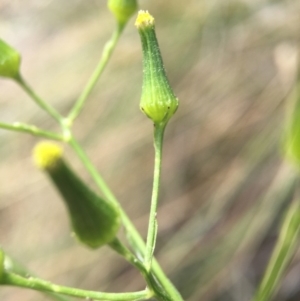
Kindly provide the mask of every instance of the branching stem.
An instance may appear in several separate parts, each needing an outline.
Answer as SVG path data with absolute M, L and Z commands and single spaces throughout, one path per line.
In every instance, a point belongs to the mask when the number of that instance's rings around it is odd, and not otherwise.
M 50 139 L 55 140 L 62 141 L 64 140 L 63 136 L 49 131 L 46 131 L 35 126 L 18 122 L 12 123 L 14 124 L 9 124 L 0 122 L 0 128 L 3 129 L 14 131 L 27 133 L 36 136 Z
M 145 254 L 146 250 L 146 246 L 144 241 L 141 236 L 124 210 L 120 206 L 118 201 L 104 180 L 100 175 L 80 145 L 73 136 L 69 139 L 69 144 L 73 149 L 97 185 L 104 195 L 107 200 L 119 206 L 121 216 L 124 226 L 126 230 L 127 236 L 133 247 L 135 251 L 141 254 Z M 169 300 L 176 301 L 184 301 L 180 295 L 177 290 L 167 277 L 156 260 L 152 259 L 152 271 L 159 282 L 161 286 L 169 297 Z
M 88 97 L 91 93 L 109 60 L 124 27 L 123 25 L 119 25 L 105 46 L 100 60 L 93 74 L 67 117 L 65 118 L 58 113 L 54 108 L 38 96 L 24 80 L 20 75 L 16 80 L 32 99 L 45 111 L 60 124 L 62 131 L 62 135 L 42 130 L 34 126 L 20 123 L 11 124 L 0 123 L 0 128 L 29 133 L 36 136 L 67 142 L 75 152 L 107 200 L 119 206 L 122 220 L 131 246 L 135 253 L 141 255 L 141 260 L 138 260 L 128 249 L 115 245 L 113 247 L 119 249 L 118 252 L 137 268 L 145 278 L 150 290 L 128 293 L 104 293 L 88 291 L 56 285 L 38 278 L 27 278 L 11 273 L 5 273 L 4 284 L 34 289 L 42 291 L 56 293 L 78 297 L 85 297 L 100 300 L 120 300 L 124 301 L 143 300 L 151 298 L 154 293 L 157 300 L 164 301 L 183 301 L 181 296 L 162 270 L 158 263 L 153 256 L 157 232 L 157 223 L 156 216 L 159 188 L 161 169 L 162 145 L 164 130 L 165 126 L 156 125 L 154 133 L 155 161 L 153 187 L 148 231 L 146 244 L 128 216 L 122 208 L 114 195 L 71 132 L 71 126 L 76 117 L 79 115 Z
M 31 277 L 27 278 L 17 275 L 13 273 L 4 273 L 2 281 L 3 284 L 38 290 L 39 291 L 43 291 L 71 296 L 81 298 L 91 298 L 97 300 L 125 301 L 135 301 L 149 299 L 151 295 L 147 289 L 142 291 L 125 293 L 108 293 L 91 291 L 85 290 L 69 287 L 57 285 L 47 281 L 37 278 Z

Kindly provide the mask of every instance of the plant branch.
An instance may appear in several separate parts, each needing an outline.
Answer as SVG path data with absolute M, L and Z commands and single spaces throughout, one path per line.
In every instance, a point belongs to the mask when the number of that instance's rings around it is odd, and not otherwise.
M 134 251 L 141 256 L 139 261 L 128 249 L 122 251 L 125 258 L 139 270 L 144 276 L 151 291 L 146 290 L 138 292 L 128 293 L 107 293 L 93 292 L 67 287 L 56 285 L 40 279 L 31 277 L 27 278 L 11 273 L 5 272 L 3 280 L 5 285 L 6 284 L 48 292 L 55 293 L 78 297 L 85 297 L 100 300 L 120 300 L 125 301 L 142 300 L 147 299 L 152 297 L 154 292 L 159 301 L 184 301 L 176 289 L 166 276 L 156 260 L 153 256 L 157 230 L 156 213 L 160 178 L 161 160 L 161 150 L 164 127 L 155 132 L 155 166 L 151 209 L 147 241 L 147 246 L 139 233 L 127 215 L 121 207 L 118 201 L 104 180 L 97 171 L 82 148 L 72 135 L 70 128 L 72 123 L 80 113 L 89 95 L 90 95 L 109 60 L 125 25 L 119 25 L 105 46 L 100 60 L 95 70 L 84 89 L 75 103 L 66 119 L 36 94 L 20 75 L 16 80 L 28 95 L 45 111 L 61 125 L 63 132 L 63 136 L 42 130 L 34 126 L 18 123 L 11 125 L 0 123 L 0 127 L 11 130 L 30 133 L 34 135 L 56 140 L 65 141 L 71 146 L 82 162 L 108 201 L 118 205 L 123 223 L 126 230 L 128 239 Z M 142 261 L 145 254 L 145 263 Z
M 103 193 L 107 200 L 119 206 L 119 203 L 114 195 L 107 185 L 104 180 L 99 174 L 94 166 L 91 162 L 86 154 L 74 137 L 70 134 L 71 136 L 68 142 L 78 156 L 81 161 L 88 171 L 97 185 Z
M 100 60 L 97 66 L 83 90 L 69 114 L 67 118 L 70 125 L 80 113 L 83 107 L 86 100 L 91 93 L 95 86 L 99 78 L 104 70 L 115 47 L 123 30 L 124 26 L 118 25 L 112 35 L 110 40 L 105 44 Z
M 37 136 L 54 140 L 62 141 L 64 140 L 63 136 L 60 135 L 55 133 L 43 130 L 33 125 L 26 124 L 18 122 L 12 123 L 14 124 L 9 124 L 0 122 L 0 128 L 3 129 L 20 132 L 23 132 L 31 134 L 35 136 Z
M 15 259 L 11 258 L 5 251 L 5 270 L 8 272 L 12 273 L 17 274 L 22 277 L 25 277 L 25 279 L 28 275 L 32 275 L 31 272 L 18 262 Z M 65 296 L 60 295 L 56 293 L 48 292 L 44 292 L 44 294 L 50 297 L 54 300 L 61 301 L 70 301 L 70 298 Z
M 119 207 L 120 212 L 124 227 L 125 227 L 128 239 L 136 253 L 145 254 L 146 247 L 145 243 L 140 234 L 137 230 L 128 216 L 125 212 L 120 206 L 118 201 L 104 180 L 99 174 L 87 155 L 73 136 L 71 136 L 68 142 L 78 156 L 81 161 L 97 185 L 104 195 L 107 200 L 115 204 Z M 184 301 L 180 295 L 177 290 L 164 273 L 157 261 L 153 259 L 152 267 L 152 271 L 160 284 L 168 295 L 170 300 L 175 301 Z
M 116 239 L 109 244 L 110 247 L 124 258 L 132 265 L 138 270 L 139 270 L 146 282 L 149 290 L 152 294 L 152 296 L 157 298 L 157 300 L 164 301 L 181 300 L 179 299 L 174 299 L 170 298 L 170 297 L 164 288 L 157 280 L 157 279 L 152 272 L 153 271 L 147 271 L 143 262 L 136 258 L 134 254 L 127 248 L 116 238 Z
M 138 269 L 144 277 L 147 282 L 147 276 L 148 278 L 147 272 L 142 262 L 135 257 L 134 254 L 132 254 L 130 250 L 121 243 L 119 239 L 115 238 L 109 245 L 111 248 L 125 259 L 132 265 Z
M 152 259 L 155 247 L 156 238 L 157 234 L 157 208 L 159 191 L 161 172 L 162 153 L 163 137 L 164 133 L 165 125 L 156 124 L 154 130 L 154 143 L 155 155 L 154 170 L 153 185 L 150 212 L 148 230 L 145 257 L 144 262 L 147 272 L 151 270 Z
M 50 105 L 37 95 L 33 90 L 26 82 L 22 77 L 20 74 L 16 79 L 16 81 L 31 98 L 35 101 L 37 105 L 45 111 L 57 121 L 61 124 L 63 119 L 61 115 Z
M 63 286 L 57 285 L 47 281 L 37 278 L 32 277 L 26 278 L 20 276 L 13 273 L 4 273 L 2 281 L 2 284 L 15 286 L 49 292 L 61 294 L 81 298 L 90 298 L 98 300 L 124 301 L 135 301 L 149 299 L 151 296 L 147 289 L 142 291 L 125 293 L 108 293 L 91 291 L 74 288 Z

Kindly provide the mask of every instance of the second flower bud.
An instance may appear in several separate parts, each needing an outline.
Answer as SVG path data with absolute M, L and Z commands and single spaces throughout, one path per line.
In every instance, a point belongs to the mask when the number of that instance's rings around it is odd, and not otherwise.
M 171 87 L 167 78 L 157 40 L 155 32 L 155 27 L 154 18 L 146 11 L 140 11 L 136 20 L 135 24 L 139 32 L 141 40 L 143 52 L 143 79 L 142 94 L 140 104 L 141 109 L 155 124 L 164 126 L 174 114 L 178 107 L 178 100 Z

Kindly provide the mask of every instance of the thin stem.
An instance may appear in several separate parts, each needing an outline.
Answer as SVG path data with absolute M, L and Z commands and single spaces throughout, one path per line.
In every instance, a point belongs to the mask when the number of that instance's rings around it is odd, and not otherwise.
M 49 292 L 61 294 L 81 298 L 90 298 L 98 300 L 124 301 L 135 301 L 149 299 L 151 296 L 147 289 L 142 291 L 125 293 L 108 293 L 91 291 L 85 290 L 69 287 L 57 285 L 47 281 L 37 278 L 32 277 L 26 278 L 20 276 L 13 273 L 4 273 L 2 281 L 2 284 L 15 286 Z
M 124 25 L 118 25 L 112 35 L 110 40 L 106 43 L 103 50 L 102 55 L 98 64 L 85 87 L 70 112 L 67 118 L 70 124 L 74 121 L 81 111 L 83 107 L 86 100 L 92 91 L 106 66 L 116 45 L 123 30 Z
M 17 122 L 10 124 L 0 122 L 0 128 L 13 131 L 23 132 L 31 134 L 35 136 L 37 136 L 54 140 L 62 141 L 64 140 L 63 136 L 60 135 L 55 133 L 43 130 L 33 125 L 26 124 Z
M 27 269 L 15 260 L 13 259 L 5 252 L 5 268 L 7 272 L 18 274 L 18 275 L 23 277 L 27 277 L 27 275 L 32 275 L 32 273 Z M 59 301 L 70 301 L 70 298 L 65 296 L 60 295 L 56 293 L 48 292 L 44 292 L 44 294 L 50 297 L 54 300 Z
M 151 287 L 151 283 L 149 280 L 149 276 L 142 262 L 135 257 L 128 248 L 121 243 L 119 239 L 115 238 L 109 245 L 110 247 L 120 255 L 127 261 L 132 265 L 138 270 L 139 270 L 142 275 L 146 281 L 148 285 L 148 287 L 152 289 Z
M 26 82 L 22 77 L 20 74 L 19 76 L 15 78 L 16 81 L 24 90 L 36 103 L 37 105 L 45 111 L 57 121 L 61 124 L 63 118 L 62 117 L 54 108 L 37 95 L 33 90 Z
M 71 136 L 68 142 L 78 156 L 81 161 L 99 188 L 103 193 L 106 199 L 111 202 L 119 206 L 120 213 L 126 232 L 129 241 L 134 250 L 143 256 L 145 253 L 146 247 L 145 243 L 140 234 L 137 230 L 128 216 L 122 208 L 114 195 L 104 180 L 99 174 L 90 160 L 87 155 L 73 136 Z M 152 267 L 152 271 L 158 280 L 160 284 L 164 289 L 170 298 L 170 300 L 177 301 L 183 301 L 183 300 L 178 291 L 166 276 L 157 261 L 153 259 Z
M 116 238 L 116 239 L 109 244 L 110 247 L 129 262 L 132 265 L 138 270 L 139 270 L 141 274 L 144 278 L 147 284 L 150 293 L 151 292 L 152 293 L 152 297 L 156 297 L 158 301 L 159 300 L 166 301 L 176 300 L 174 299 L 170 299 L 170 298 L 156 278 L 151 271 L 147 271 L 142 261 L 138 260 L 133 253 Z
M 157 217 L 156 219 L 157 211 L 158 198 L 159 192 L 161 172 L 162 152 L 163 137 L 164 133 L 165 125 L 161 126 L 162 125 L 157 124 L 154 129 L 154 143 L 155 155 L 154 170 L 153 185 L 150 212 L 148 230 L 145 256 L 144 263 L 147 270 L 150 271 L 151 269 L 152 259 L 155 247 L 156 238 L 157 234 Z
M 131 264 L 138 269 L 145 278 L 147 278 L 147 272 L 142 262 L 136 258 L 132 252 L 124 245 L 123 245 L 119 239 L 115 238 L 109 245 L 110 247 L 125 259 Z
M 153 258 L 152 261 L 152 270 L 155 276 L 158 280 L 160 284 L 171 299 L 169 300 L 174 301 L 184 301 L 182 297 L 175 286 L 173 284 L 167 277 L 165 273 L 155 258 Z M 145 246 L 144 244 L 144 248 L 145 250 Z
M 107 200 L 119 206 L 119 203 L 114 195 L 107 185 L 104 180 L 99 174 L 94 166 L 89 159 L 84 151 L 74 137 L 70 134 L 71 136 L 69 140 L 69 144 L 73 149 L 76 153 L 94 180 L 95 182 L 103 193 Z

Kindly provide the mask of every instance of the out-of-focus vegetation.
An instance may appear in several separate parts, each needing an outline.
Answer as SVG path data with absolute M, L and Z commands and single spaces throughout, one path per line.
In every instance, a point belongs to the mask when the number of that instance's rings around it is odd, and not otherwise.
M 180 102 L 180 107 L 167 129 L 164 150 L 162 190 L 158 215 L 159 231 L 156 254 L 158 259 L 187 301 L 246 301 L 252 298 L 264 271 L 278 234 L 278 227 L 285 209 L 294 197 L 297 174 L 282 158 L 281 148 L 287 97 L 295 83 L 297 52 L 300 47 L 300 1 L 220 0 L 154 1 L 140 0 L 140 8 L 149 10 L 156 17 L 156 29 L 168 75 Z M 127 291 L 143 288 L 143 281 L 131 267 L 107 248 L 95 252 L 87 250 L 71 239 L 65 210 L 56 193 L 43 174 L 36 171 L 31 161 L 31 150 L 37 139 L 27 135 L 0 131 L 0 243 L 8 253 L 41 277 L 66 285 L 105 291 Z M 153 152 L 152 145 L 152 124 L 138 111 L 142 79 L 141 48 L 133 19 L 128 25 L 107 68 L 74 127 L 74 132 L 125 208 L 145 237 L 148 218 L 152 177 Z M 98 60 L 104 44 L 114 28 L 114 20 L 106 7 L 106 1 L 16 1 L 2 0 L 0 4 L 0 36 L 21 52 L 23 74 L 37 91 L 61 112 L 67 112 L 80 92 Z M 57 126 L 12 82 L 0 80 L 0 120 L 5 122 L 22 121 L 55 130 Z M 300 259 L 298 251 L 273 300 L 287 301 L 300 300 Z M 11 288 L 1 288 L 0 299 L 7 301 L 21 300 L 26 301 L 49 300 L 39 293 Z M 72 160 L 85 179 L 89 180 L 79 162 Z M 70 151 L 69 160 L 75 159 Z

